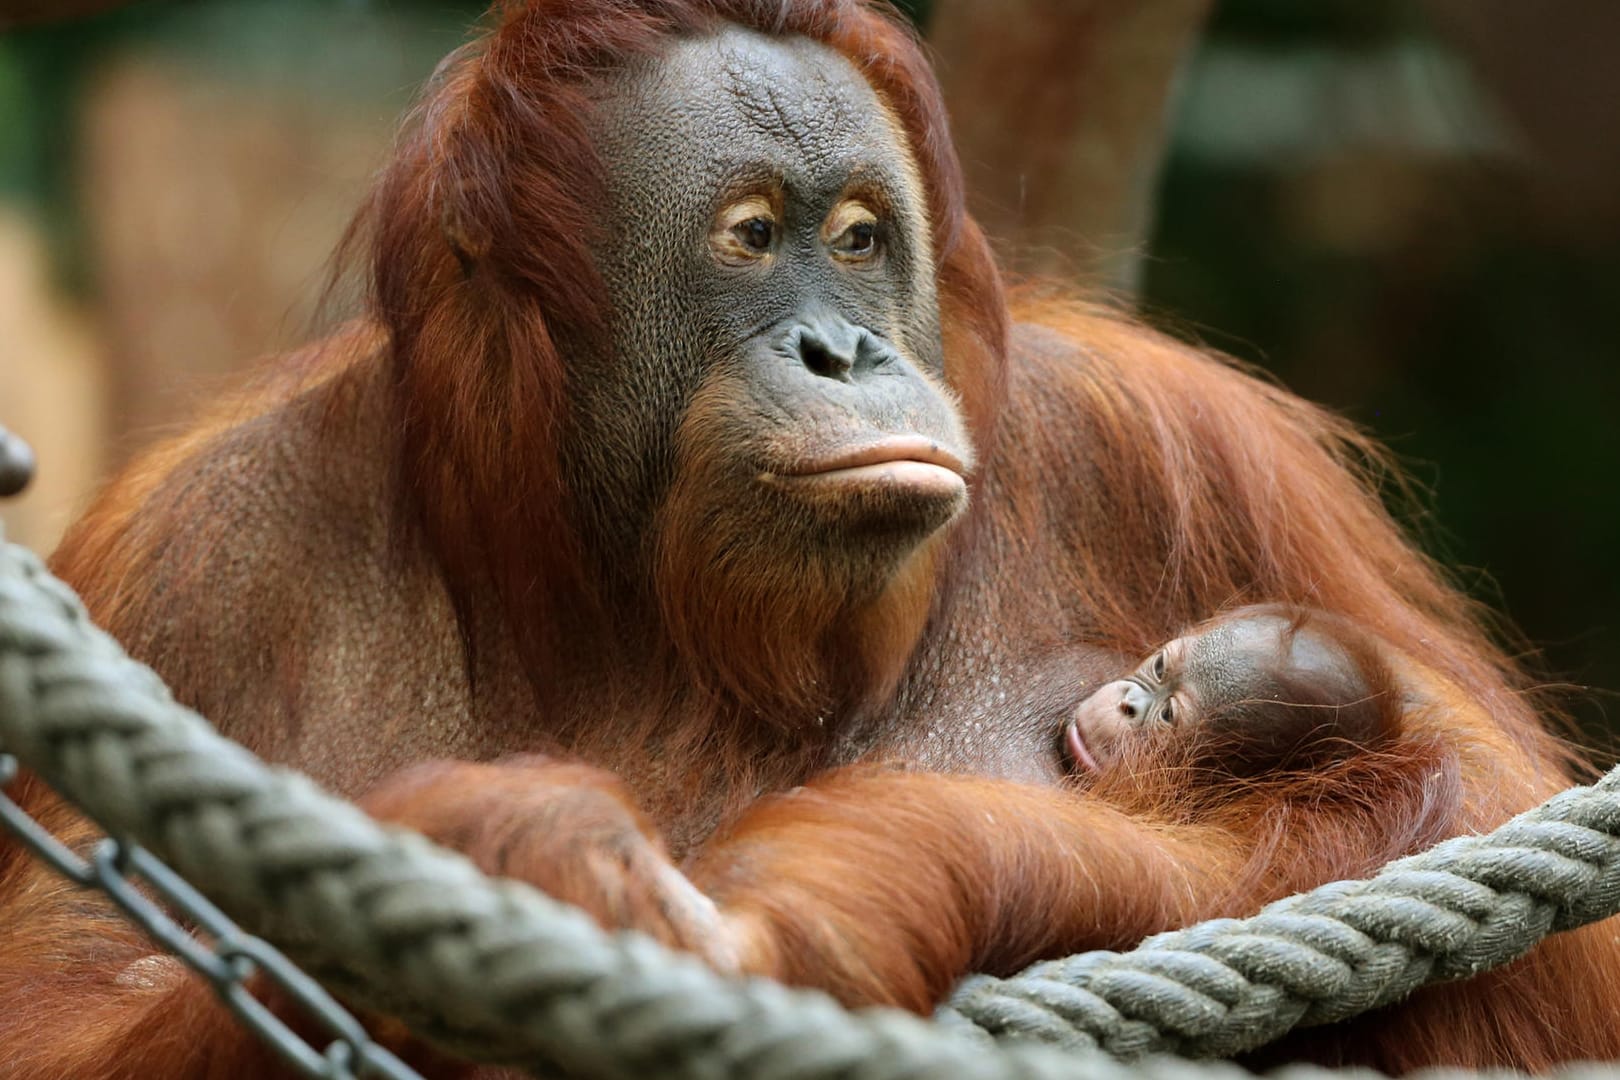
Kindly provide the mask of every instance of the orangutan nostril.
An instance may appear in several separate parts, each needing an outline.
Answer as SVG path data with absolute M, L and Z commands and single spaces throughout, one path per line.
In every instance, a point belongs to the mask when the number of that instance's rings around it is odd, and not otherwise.
M 855 348 L 840 348 L 817 330 L 805 327 L 798 336 L 796 354 L 807 370 L 820 377 L 843 380 L 847 378 L 855 362 Z

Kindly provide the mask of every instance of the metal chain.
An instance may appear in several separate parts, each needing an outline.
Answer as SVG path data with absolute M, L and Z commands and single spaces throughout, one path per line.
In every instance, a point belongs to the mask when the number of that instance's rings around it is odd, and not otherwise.
M 153 940 L 207 980 L 218 997 L 237 1019 L 297 1072 L 314 1080 L 424 1080 L 419 1074 L 386 1049 L 370 1039 L 360 1021 L 270 943 L 246 933 L 175 872 L 141 846 L 109 835 L 99 842 L 88 860 L 68 848 L 4 793 L 20 772 L 15 757 L 0 753 L 0 824 L 44 863 L 81 888 L 100 891 Z M 301 1037 L 247 989 L 246 980 L 259 972 L 333 1039 L 322 1051 Z M 134 879 L 141 879 L 169 908 L 212 938 L 212 947 L 146 895 Z
M 98 890 L 157 943 L 207 980 L 218 997 L 239 1021 L 295 1071 L 314 1080 L 424 1080 L 418 1073 L 370 1038 L 359 1021 L 317 983 L 266 940 L 246 933 L 191 885 L 143 847 L 115 836 L 104 837 L 87 861 L 56 838 L 4 792 L 20 773 L 16 757 L 0 752 L 0 827 L 12 834 L 42 862 L 82 889 Z M 333 1037 L 322 1051 L 303 1038 L 248 990 L 245 982 L 257 973 L 274 985 L 301 1013 Z M 29 446 L 0 425 L 0 498 L 20 493 L 32 479 L 35 458 Z M 152 901 L 137 885 L 137 877 L 162 899 L 169 910 Z M 179 920 L 201 928 L 213 940 L 212 948 Z

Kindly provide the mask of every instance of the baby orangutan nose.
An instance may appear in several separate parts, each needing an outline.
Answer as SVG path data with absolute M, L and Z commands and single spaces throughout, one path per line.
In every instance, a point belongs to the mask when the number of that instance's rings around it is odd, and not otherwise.
M 1102 707 L 1116 694 L 1118 695 L 1117 710 L 1126 720 L 1139 723 L 1147 717 L 1152 703 L 1152 695 L 1138 683 L 1129 679 L 1117 681 L 1104 687 L 1094 698 L 1099 700 Z
M 1086 771 L 1097 772 L 1117 755 L 1118 744 L 1132 733 L 1144 722 L 1152 703 L 1151 695 L 1141 685 L 1130 679 L 1120 679 L 1105 685 L 1078 704 L 1065 731 L 1065 744 L 1072 761 Z

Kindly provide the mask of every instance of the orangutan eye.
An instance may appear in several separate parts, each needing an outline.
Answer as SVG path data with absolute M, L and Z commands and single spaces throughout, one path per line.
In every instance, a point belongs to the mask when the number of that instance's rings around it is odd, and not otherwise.
M 861 222 L 851 227 L 845 234 L 845 242 L 841 249 L 852 254 L 867 254 L 875 247 L 876 227 L 874 222 Z
M 736 226 L 733 231 L 744 246 L 753 251 L 762 253 L 769 250 L 774 239 L 774 224 L 771 220 L 761 217 L 754 217 Z
M 873 210 L 860 201 L 850 200 L 839 205 L 828 218 L 824 230 L 828 244 L 835 256 L 848 261 L 866 261 L 877 255 L 880 247 L 880 232 L 879 221 Z
M 1167 658 L 1165 653 L 1162 651 L 1154 655 L 1150 663 L 1150 669 L 1153 677 L 1157 680 L 1163 680 L 1167 669 Z
M 770 258 L 776 246 L 779 215 L 771 200 L 763 195 L 750 195 L 726 206 L 715 220 L 709 239 L 711 251 L 724 264 L 740 267 L 757 265 Z
M 1169 698 L 1163 703 L 1160 715 L 1161 722 L 1169 726 L 1173 726 L 1176 722 L 1176 710 L 1174 698 Z

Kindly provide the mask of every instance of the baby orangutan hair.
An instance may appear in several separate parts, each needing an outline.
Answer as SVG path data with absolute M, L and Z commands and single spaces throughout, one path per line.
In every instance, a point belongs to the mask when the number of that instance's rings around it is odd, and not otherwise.
M 1165 643 L 1124 676 L 1099 688 L 1076 707 L 1063 732 L 1067 756 L 1082 773 L 1099 773 L 1142 753 L 1158 759 L 1167 752 L 1180 760 L 1241 776 L 1309 768 L 1381 742 L 1398 733 L 1405 696 L 1396 687 L 1381 647 L 1374 638 L 1344 620 L 1307 608 L 1265 604 L 1222 613 Z

